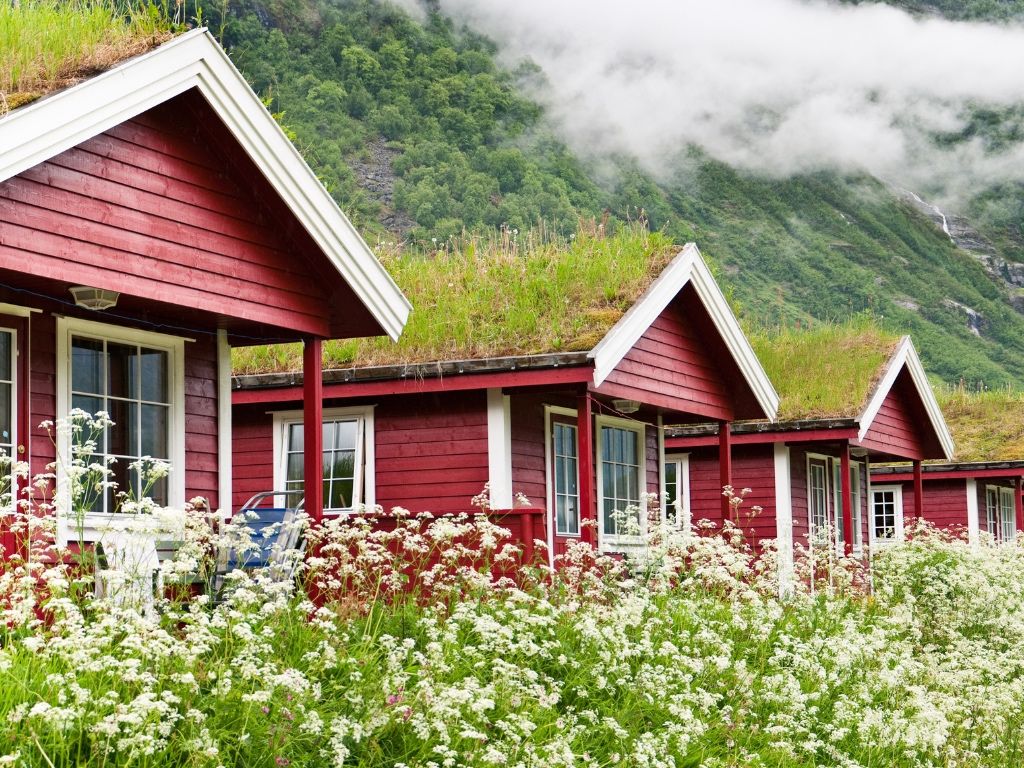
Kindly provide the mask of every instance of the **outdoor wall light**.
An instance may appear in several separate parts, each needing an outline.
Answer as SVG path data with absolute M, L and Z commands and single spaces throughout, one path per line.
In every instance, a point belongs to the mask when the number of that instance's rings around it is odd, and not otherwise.
M 635 400 L 623 399 L 613 399 L 612 404 L 615 410 L 623 414 L 631 414 L 637 412 L 640 407 L 640 402 Z
M 75 286 L 68 289 L 74 299 L 76 306 L 95 311 L 108 309 L 115 306 L 119 297 L 119 292 L 111 290 L 82 286 Z

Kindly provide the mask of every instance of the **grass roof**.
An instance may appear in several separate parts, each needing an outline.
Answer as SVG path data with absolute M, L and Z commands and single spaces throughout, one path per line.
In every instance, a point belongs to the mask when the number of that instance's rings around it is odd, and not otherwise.
M 859 414 L 884 371 L 885 364 L 899 343 L 899 337 L 878 327 L 871 319 L 858 317 L 842 323 L 824 323 L 805 329 L 778 329 L 753 333 L 750 340 L 757 355 L 780 396 L 779 419 L 783 421 L 826 418 L 853 418 Z
M 432 256 L 382 254 L 381 260 L 414 307 L 409 321 L 397 344 L 382 338 L 328 341 L 323 349 L 325 369 L 591 350 L 647 288 L 680 250 L 667 237 L 634 224 L 606 237 L 600 231 L 578 234 L 566 242 L 505 236 L 491 240 L 469 239 Z M 292 344 L 235 349 L 233 367 L 237 375 L 301 370 L 301 346 Z
M 15 2 L 0 2 L 0 116 L 53 91 L 66 87 L 109 68 L 123 60 L 147 51 L 171 37 L 171 25 L 153 5 L 143 9 L 139 5 L 113 0 L 22 0 Z
M 963 386 L 940 388 L 936 395 L 950 429 L 956 448 L 956 460 L 962 462 L 1023 460 L 1024 456 L 1024 392 L 1006 389 L 978 391 L 969 391 Z

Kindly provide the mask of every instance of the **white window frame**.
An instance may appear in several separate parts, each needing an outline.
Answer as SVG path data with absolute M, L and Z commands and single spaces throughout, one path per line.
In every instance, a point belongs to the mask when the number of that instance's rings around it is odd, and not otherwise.
M 1007 542 L 1015 540 L 1017 532 L 1016 525 L 1015 488 L 998 485 L 986 485 L 986 529 L 994 538 L 998 542 Z M 992 530 L 992 514 L 994 510 L 994 518 L 995 530 Z M 1010 531 L 1006 523 L 1010 523 Z M 994 509 L 992 501 L 994 496 Z
M 644 548 L 647 529 L 646 478 L 646 424 L 637 421 L 598 414 L 595 418 L 596 493 L 598 517 L 598 537 L 599 551 L 633 551 Z M 636 434 L 638 442 L 638 468 L 639 524 L 640 532 L 637 536 L 605 534 L 604 529 L 605 512 L 604 507 L 603 458 L 603 433 L 601 429 L 605 426 L 628 430 Z
M 168 507 L 183 508 L 185 501 L 185 477 L 186 473 L 185 446 L 186 439 L 184 374 L 185 370 L 185 342 L 193 339 L 70 317 L 57 317 L 56 419 L 66 419 L 71 410 L 71 383 L 70 368 L 71 338 L 77 336 L 118 343 L 137 344 L 168 353 L 170 406 L 169 433 L 169 455 L 171 467 L 168 479 Z M 66 469 L 58 463 L 57 476 L 58 523 L 67 510 L 69 501 L 69 489 Z M 102 526 L 114 513 L 90 512 L 85 515 L 85 528 L 91 528 L 94 524 Z M 58 452 L 64 461 L 71 457 L 70 435 L 58 436 Z M 67 531 L 59 525 L 58 541 L 64 542 Z
M 578 419 L 578 412 L 574 409 L 555 406 L 544 405 L 545 469 L 546 502 L 548 514 L 548 529 L 551 534 L 549 545 L 550 550 L 553 546 L 553 535 L 565 538 L 581 538 L 583 522 L 585 518 L 584 510 L 581 508 L 579 492 L 580 488 L 580 461 L 578 441 L 578 424 L 573 425 L 577 432 L 576 481 L 577 492 L 576 496 L 579 525 L 577 532 L 557 532 L 557 512 L 555 502 L 553 440 L 553 415 L 567 419 Z
M 824 514 L 825 525 L 835 527 L 835 521 L 834 510 L 835 502 L 833 486 L 834 482 L 834 470 L 832 466 L 832 456 L 807 452 L 806 457 L 806 476 L 808 529 L 813 541 L 817 542 L 812 500 L 813 495 L 812 484 L 812 462 L 824 462 L 823 483 L 824 481 L 823 495 L 825 507 Z M 838 543 L 834 541 L 834 545 L 838 550 Z
M 675 527 L 689 531 L 692 523 L 692 509 L 690 497 L 690 488 L 689 453 L 673 453 L 665 455 L 662 465 L 661 479 L 662 521 L 666 523 L 668 519 L 667 498 L 667 483 L 665 471 L 665 465 L 671 463 L 676 465 L 677 481 L 677 497 L 674 511 L 676 523 Z
M 9 440 L 12 449 L 9 457 L 10 465 L 9 485 L 10 501 L 12 507 L 18 501 L 19 481 L 16 471 L 16 463 L 27 458 L 19 453 L 19 449 L 27 444 L 27 440 L 21 439 L 21 432 L 23 428 L 19 420 L 21 408 L 20 372 L 19 361 L 20 354 L 18 329 L 4 325 L 0 325 L 0 333 L 9 333 L 11 337 L 11 358 L 10 362 L 11 378 L 10 414 L 11 432 Z
M 832 544 L 837 554 L 842 556 L 847 532 L 843 530 L 843 540 L 838 536 L 842 525 L 842 458 L 822 454 L 807 452 L 806 460 L 808 531 L 814 531 L 812 508 L 811 467 L 813 461 L 824 462 L 825 468 L 824 476 L 825 515 L 826 523 L 832 528 L 833 534 Z M 863 462 L 851 461 L 849 461 L 851 490 L 851 512 L 853 531 L 851 546 L 853 553 L 859 555 L 863 550 L 863 521 L 861 483 Z
M 323 421 L 354 419 L 361 421 L 361 427 L 356 434 L 362 434 L 362 461 L 359 461 L 358 450 L 353 483 L 354 492 L 350 507 L 335 509 L 324 508 L 324 516 L 334 516 L 349 512 L 361 505 L 372 509 L 375 505 L 375 452 L 374 405 L 323 409 L 322 416 Z M 273 491 L 285 488 L 287 432 L 292 425 L 304 423 L 304 410 L 273 412 Z M 324 481 L 321 470 L 320 482 Z
M 900 484 L 880 485 L 872 484 L 868 507 L 869 513 L 869 523 L 872 542 L 876 546 L 884 546 L 904 541 L 904 512 L 902 492 L 903 488 Z M 894 530 L 892 538 L 879 538 L 875 523 L 875 494 L 893 492 L 894 516 Z

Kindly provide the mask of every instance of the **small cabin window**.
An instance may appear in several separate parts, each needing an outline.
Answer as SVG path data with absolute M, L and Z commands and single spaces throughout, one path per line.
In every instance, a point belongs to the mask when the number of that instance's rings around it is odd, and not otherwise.
M 664 465 L 664 484 L 663 495 L 665 520 L 676 527 L 687 528 L 692 520 L 690 504 L 689 471 L 689 456 L 684 454 L 675 456 L 667 456 Z
M 625 421 L 599 417 L 598 425 L 599 486 L 600 490 L 601 532 L 610 545 L 622 540 L 634 543 L 643 532 L 644 517 L 641 509 L 642 481 L 642 469 L 644 461 L 643 427 Z
M 900 486 L 873 486 L 871 492 L 871 521 L 873 541 L 877 544 L 883 544 L 903 540 L 903 519 L 902 490 Z
M 578 485 L 577 426 L 564 420 L 553 420 L 551 424 L 551 472 L 555 519 L 555 534 L 560 535 L 570 535 L 575 536 L 580 534 L 579 494 Z
M 340 409 L 325 412 L 322 425 L 323 435 L 322 475 L 324 512 L 350 511 L 364 504 L 373 505 L 373 493 L 367 478 L 373 476 L 372 459 L 373 428 L 372 409 Z M 275 490 L 302 490 L 304 486 L 304 425 L 301 412 L 276 415 L 277 465 L 275 475 Z
M 986 486 L 986 530 L 998 541 L 1006 542 L 1013 541 L 1016 536 L 1016 519 L 1014 499 L 1014 489 L 1008 487 L 994 486 Z

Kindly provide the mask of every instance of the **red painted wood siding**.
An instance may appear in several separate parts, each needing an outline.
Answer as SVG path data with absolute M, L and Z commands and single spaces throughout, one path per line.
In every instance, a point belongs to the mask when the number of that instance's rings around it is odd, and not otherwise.
M 968 522 L 967 513 L 967 489 L 965 480 L 951 480 L 929 481 L 925 477 L 923 518 L 941 528 L 966 530 Z M 911 525 L 916 519 L 914 512 L 914 482 L 901 483 L 905 526 Z M 984 489 L 986 484 L 983 480 L 977 484 L 979 523 L 984 529 L 985 501 Z M 875 484 L 882 485 L 881 479 Z
M 421 397 L 390 398 L 379 403 L 375 412 L 377 503 L 387 510 L 399 506 L 415 511 L 447 512 L 471 510 L 471 498 L 480 493 L 488 479 L 486 392 L 448 394 L 437 394 Z
M 388 398 L 379 402 L 374 410 L 375 486 L 376 503 L 388 511 L 396 505 L 415 512 L 455 512 L 472 510 L 471 499 L 481 492 L 488 479 L 486 396 L 483 392 Z M 234 408 L 233 449 L 234 473 L 233 480 L 234 502 L 236 508 L 254 494 L 272 489 L 274 479 L 273 418 L 264 407 L 239 407 Z M 326 401 L 325 408 L 356 405 L 351 401 Z M 296 404 L 292 404 L 284 410 L 292 410 Z
M 23 271 L 64 283 L 78 283 L 114 289 L 133 296 L 314 333 L 326 333 L 324 284 L 296 239 L 290 239 L 280 218 L 272 215 L 238 167 L 230 167 L 201 125 L 190 99 L 179 97 L 30 169 L 0 184 L 0 269 Z
M 731 420 L 739 416 L 762 416 L 751 395 L 693 288 L 688 284 L 644 333 L 596 391 L 610 396 L 633 399 L 681 413 L 716 419 Z
M 766 445 L 733 446 L 733 486 L 738 494 L 743 488 L 750 488 L 751 492 L 745 496 L 735 521 L 743 530 L 749 543 L 756 545 L 763 540 L 776 538 L 775 484 L 773 446 Z M 720 484 L 718 452 L 716 447 L 690 451 L 690 498 L 693 521 L 710 520 L 721 526 L 722 521 L 721 506 L 722 488 Z M 759 505 L 763 510 L 757 515 L 751 509 Z
M 908 372 L 904 370 L 898 377 L 878 412 L 862 442 L 865 447 L 886 453 L 893 456 L 910 459 L 944 458 L 937 448 L 932 430 L 926 418 Z
M 547 497 L 545 453 L 544 397 L 537 395 L 513 394 L 510 399 L 511 415 L 512 479 L 513 493 L 522 492 L 534 506 L 547 508 Z

